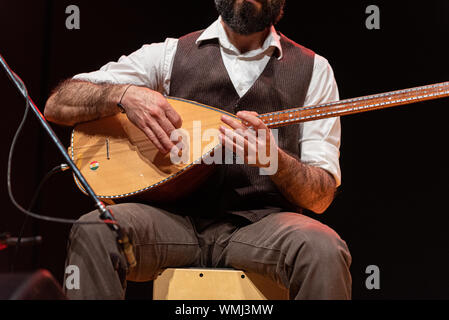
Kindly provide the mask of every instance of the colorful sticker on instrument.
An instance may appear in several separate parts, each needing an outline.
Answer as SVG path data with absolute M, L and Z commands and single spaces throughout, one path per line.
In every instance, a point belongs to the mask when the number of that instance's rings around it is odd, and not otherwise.
M 90 163 L 90 169 L 94 171 L 98 169 L 99 167 L 99 163 L 98 161 L 94 161 Z

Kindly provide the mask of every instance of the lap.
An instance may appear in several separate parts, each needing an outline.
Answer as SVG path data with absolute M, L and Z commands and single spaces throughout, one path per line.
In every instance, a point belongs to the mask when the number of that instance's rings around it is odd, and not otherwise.
M 320 242 L 328 240 L 339 240 L 340 238 L 336 232 L 326 225 L 305 215 L 292 212 L 282 212 L 271 214 L 256 222 L 240 229 L 233 237 L 231 241 L 243 243 L 257 247 L 278 250 L 282 251 L 289 247 L 291 244 L 301 242 Z
M 169 267 L 177 267 L 195 265 L 199 259 L 200 255 L 198 241 L 190 219 L 186 217 L 174 214 L 152 206 L 136 203 L 125 203 L 108 207 L 112 212 L 121 227 L 126 230 L 133 244 L 137 262 L 137 266 L 128 274 L 128 280 L 137 281 L 147 281 L 153 279 L 161 269 Z M 88 234 L 93 241 L 108 241 L 104 238 L 108 238 L 114 233 L 104 225 L 85 225 L 89 230 L 84 234 Z M 93 211 L 81 217 L 80 221 L 94 221 L 99 219 L 97 211 Z
M 134 245 L 139 267 L 131 278 L 151 277 L 162 268 L 171 267 L 198 266 L 210 259 L 213 266 L 222 267 L 232 267 L 265 274 L 276 274 L 280 261 L 287 266 L 294 266 L 296 254 L 300 247 L 308 247 L 317 252 L 330 252 L 337 247 L 346 245 L 333 230 L 318 221 L 301 214 L 287 212 L 271 214 L 252 224 L 231 226 L 229 221 L 223 221 L 219 227 L 213 225 L 206 228 L 207 232 L 198 234 L 191 218 L 180 216 L 152 206 L 135 203 L 126 203 L 109 207 L 121 226 L 126 229 Z M 83 220 L 91 220 L 98 219 L 98 212 L 94 211 L 80 218 Z M 103 232 L 113 233 L 107 227 L 103 225 Z M 212 244 L 217 240 L 216 247 Z
M 239 229 L 231 238 L 221 258 L 220 265 L 226 267 L 231 267 L 265 275 L 280 283 L 286 283 L 291 270 L 304 264 L 320 262 L 326 263 L 332 261 L 338 256 L 342 254 L 349 260 L 349 252 L 344 241 L 340 238 L 336 232 L 329 227 L 316 220 L 301 214 L 289 212 L 282 212 L 269 215 L 254 223 Z
M 161 244 L 179 243 L 190 244 L 198 244 L 194 232 L 191 222 L 189 218 L 171 213 L 153 206 L 137 203 L 125 203 L 108 206 L 121 227 L 127 230 L 130 234 L 135 245 L 141 245 L 158 243 Z M 93 211 L 81 217 L 80 221 L 88 221 L 99 220 L 98 211 Z

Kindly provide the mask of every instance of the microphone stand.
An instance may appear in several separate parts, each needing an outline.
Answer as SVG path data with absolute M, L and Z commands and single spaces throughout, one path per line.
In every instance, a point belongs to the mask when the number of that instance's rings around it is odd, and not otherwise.
M 0 55 L 0 64 L 6 72 L 8 76 L 28 103 L 39 122 L 45 130 L 63 157 L 65 161 L 69 166 L 84 189 L 93 201 L 100 214 L 100 218 L 117 234 L 117 240 L 125 255 L 129 267 L 133 268 L 136 264 L 135 256 L 133 252 L 133 248 L 126 233 L 118 224 L 111 211 L 101 202 L 88 183 L 82 174 L 71 159 L 63 145 L 40 111 L 32 100 L 19 77 L 12 71 L 1 54 Z

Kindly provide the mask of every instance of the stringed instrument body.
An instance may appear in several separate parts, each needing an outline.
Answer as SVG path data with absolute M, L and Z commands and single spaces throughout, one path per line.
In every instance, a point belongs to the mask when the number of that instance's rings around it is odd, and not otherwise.
M 69 153 L 77 166 L 99 198 L 108 203 L 112 203 L 131 198 L 151 202 L 162 202 L 171 201 L 186 196 L 204 182 L 216 167 L 207 160 L 215 151 L 222 148 L 219 142 L 219 127 L 225 124 L 220 120 L 223 114 L 236 118 L 236 116 L 219 109 L 191 101 L 170 97 L 166 99 L 183 119 L 182 132 L 184 146 L 180 155 L 183 161 L 173 161 L 170 154 L 161 154 L 140 129 L 130 122 L 124 113 L 77 125 L 73 130 Z M 363 112 L 449 96 L 449 82 L 367 96 L 319 105 L 291 109 L 260 115 L 260 119 L 270 128 L 274 128 L 297 123 Z M 84 192 L 83 188 L 75 178 L 78 187 Z
M 71 145 L 69 152 L 77 166 L 99 198 L 106 202 L 117 201 L 124 198 L 132 198 L 156 202 L 165 202 L 180 198 L 194 190 L 214 171 L 214 165 L 201 164 L 202 159 L 215 148 L 219 146 L 218 133 L 219 126 L 223 124 L 220 119 L 223 114 L 233 117 L 236 116 L 221 110 L 187 100 L 173 98 L 166 98 L 183 120 L 184 137 L 189 141 L 183 140 L 185 144 L 183 151 L 188 152 L 188 160 L 177 164 L 172 161 L 170 153 L 163 155 L 146 136 L 142 131 L 129 121 L 126 115 L 122 113 L 90 122 L 83 123 L 76 126 L 72 133 Z M 204 132 L 213 133 L 204 140 Z M 83 188 L 75 178 L 78 187 L 84 192 Z

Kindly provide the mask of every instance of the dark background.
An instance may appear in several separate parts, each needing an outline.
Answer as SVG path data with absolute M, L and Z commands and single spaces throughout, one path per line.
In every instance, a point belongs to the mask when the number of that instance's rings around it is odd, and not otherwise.
M 446 157 L 448 98 L 391 109 L 342 118 L 341 162 L 343 182 L 336 199 L 326 213 L 315 217 L 334 228 L 348 244 L 352 254 L 353 299 L 449 299 L 449 293 L 449 221 L 446 203 L 449 177 Z M 0 52 L 25 82 L 33 99 L 42 110 L 52 88 L 60 81 L 77 73 L 96 70 L 104 64 L 140 48 L 143 44 L 162 41 L 167 37 L 178 37 L 188 32 L 207 27 L 217 17 L 212 0 L 192 1 L 49 1 L 0 0 Z M 286 15 L 277 27 L 284 34 L 328 59 L 333 67 L 342 98 L 346 98 L 445 81 L 449 81 L 449 2 L 428 0 L 417 5 L 406 1 L 340 1 L 336 2 L 287 0 Z M 28 204 L 37 185 L 46 172 L 63 160 L 34 119 L 30 118 L 14 154 L 13 181 L 14 194 L 22 205 Z M 6 191 L 6 165 L 9 146 L 24 110 L 23 99 L 0 71 L 1 140 L 0 171 L 0 232 L 8 231 L 17 236 L 25 217 L 11 204 Z M 49 269 L 58 280 L 62 280 L 69 225 L 29 221 L 24 235 L 38 233 L 45 239 L 40 248 L 21 250 L 16 266 L 16 271 L 29 271 L 39 267 Z M 53 178 L 43 191 L 36 210 L 44 214 L 75 219 L 92 209 L 91 201 L 75 188 L 70 172 L 65 172 Z M 379 5 L 381 15 L 381 30 L 367 30 L 365 26 L 365 8 L 371 4 Z M 65 8 L 71 4 L 79 5 L 81 13 L 81 30 L 67 30 Z M 380 290 L 367 290 L 365 285 L 367 265 L 379 265 L 381 278 Z M 0 272 L 8 272 L 13 250 L 0 251 Z M 68 146 L 71 129 L 53 125 L 61 140 Z

